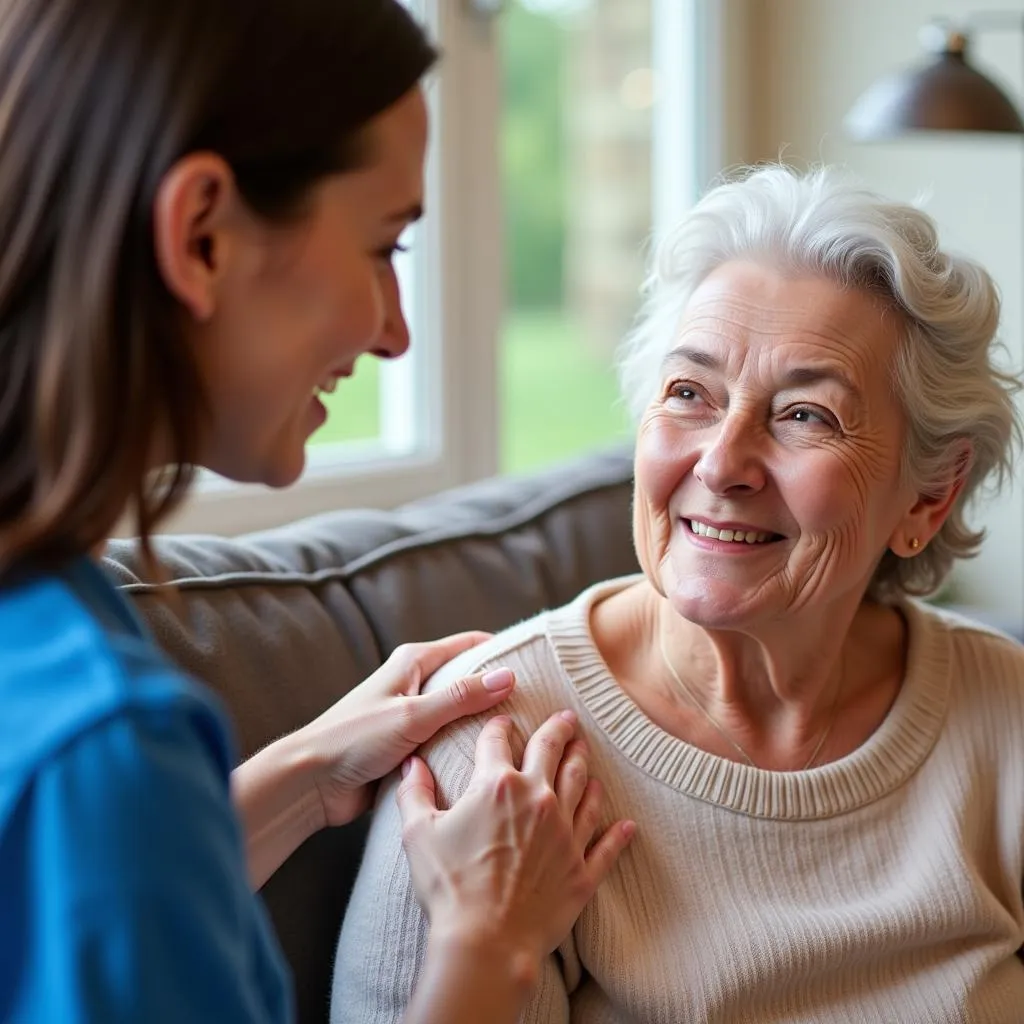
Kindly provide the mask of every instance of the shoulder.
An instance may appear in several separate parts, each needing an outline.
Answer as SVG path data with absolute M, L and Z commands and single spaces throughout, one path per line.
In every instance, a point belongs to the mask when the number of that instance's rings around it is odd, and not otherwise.
M 567 648 L 575 654 L 584 649 L 589 663 L 598 658 L 588 626 L 589 609 L 599 595 L 633 582 L 633 577 L 599 584 L 587 589 L 571 602 L 559 608 L 543 612 L 505 630 L 448 663 L 431 678 L 427 685 L 431 689 L 441 688 L 462 677 L 505 666 L 516 673 L 516 687 L 511 697 L 491 712 L 454 723 L 441 732 L 429 746 L 431 752 L 453 747 L 467 760 L 472 758 L 477 736 L 488 718 L 498 714 L 509 715 L 516 726 L 521 748 L 530 734 L 552 714 L 563 709 L 583 710 L 576 689 L 576 658 L 566 656 Z
M 993 626 L 955 610 L 932 606 L 919 601 L 907 602 L 920 628 L 944 637 L 958 663 L 973 662 L 982 664 L 998 673 L 1006 670 L 1018 681 L 1024 682 L 1020 675 L 1024 667 L 1024 644 L 1007 633 Z
M 146 847 L 165 865 L 174 850 L 182 857 L 188 836 L 207 829 L 233 829 L 229 784 L 230 772 L 214 743 L 189 708 L 128 707 L 80 731 L 40 766 L 32 781 L 29 800 L 36 810 L 71 823 L 69 833 L 131 856 Z M 150 822 L 143 835 L 139 828 L 144 822 Z
M 547 634 L 548 611 L 508 629 L 450 661 L 431 677 L 424 689 L 441 689 L 461 678 L 503 667 L 512 670 L 517 678 L 514 693 L 493 711 L 459 720 L 441 730 L 424 749 L 433 769 L 444 774 L 444 761 L 451 757 L 467 765 L 472 763 L 477 737 L 488 719 L 499 714 L 511 716 L 519 733 L 533 730 L 544 718 L 562 704 L 558 703 L 559 693 L 564 690 L 558 660 Z
M 55 573 L 39 573 L 6 581 L 0 588 L 0 645 L 3 651 L 4 680 L 8 682 L 17 675 L 51 671 L 55 668 L 74 665 L 92 672 L 104 661 L 105 646 L 102 642 L 102 631 L 83 597 L 75 592 L 64 577 Z
M 967 707 L 1002 707 L 1008 720 L 1015 728 L 1024 722 L 1024 645 L 1000 630 L 955 611 L 931 606 L 918 601 L 907 602 L 905 608 L 911 622 L 911 657 L 915 648 L 923 655 L 930 654 L 931 664 L 948 672 L 952 695 Z
M 60 570 L 38 572 L 0 583 L 0 651 L 4 668 L 0 681 L 10 690 L 16 680 L 32 677 L 55 677 L 59 669 L 74 676 L 76 690 L 120 696 L 132 677 L 171 676 L 182 678 L 142 626 L 132 609 L 97 567 L 81 559 Z
M 40 574 L 32 578 L 0 588 L 0 700 L 4 713 L 0 723 L 0 741 L 6 769 L 0 780 L 0 819 L 35 775 L 67 747 L 113 720 L 129 715 L 135 723 L 182 720 L 226 770 L 231 760 L 230 742 L 218 703 L 178 671 L 128 618 L 118 621 L 116 604 L 105 607 L 60 574 Z
M 534 659 L 548 659 L 554 656 L 547 639 L 547 622 L 551 612 L 544 612 L 506 629 L 448 662 L 432 676 L 425 685 L 424 690 L 434 690 L 442 688 L 460 678 L 503 666 L 515 670 Z

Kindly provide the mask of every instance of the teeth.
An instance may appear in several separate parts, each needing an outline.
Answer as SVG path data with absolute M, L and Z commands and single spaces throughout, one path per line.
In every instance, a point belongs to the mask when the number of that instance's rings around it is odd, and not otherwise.
M 706 525 L 696 520 L 690 520 L 689 525 L 692 532 L 698 535 L 729 542 L 753 544 L 766 542 L 771 538 L 772 534 L 768 532 L 758 531 L 746 531 L 725 529 L 721 530 Z
M 337 379 L 333 377 L 329 377 L 317 385 L 313 390 L 314 395 L 320 392 L 331 394 L 336 390 L 337 384 Z

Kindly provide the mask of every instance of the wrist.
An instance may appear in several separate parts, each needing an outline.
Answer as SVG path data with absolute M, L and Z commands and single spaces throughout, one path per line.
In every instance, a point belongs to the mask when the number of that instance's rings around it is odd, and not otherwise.
M 525 944 L 513 942 L 506 936 L 491 930 L 458 928 L 444 929 L 431 926 L 428 938 L 427 953 L 428 958 L 436 957 L 451 965 L 460 965 L 480 979 L 486 977 L 487 982 L 510 996 L 525 1000 L 533 991 L 538 981 L 542 956 Z
M 281 738 L 261 753 L 270 752 L 275 758 L 277 771 L 285 782 L 282 792 L 289 794 L 289 800 L 295 820 L 301 822 L 309 837 L 327 826 L 326 813 L 320 786 L 327 773 L 327 769 L 307 726 Z
M 494 935 L 461 931 L 444 932 L 433 927 L 429 934 L 425 959 L 411 1000 L 402 1019 L 404 1024 L 478 1024 L 481 1020 L 494 1024 L 513 1024 L 518 1021 L 536 986 L 540 967 L 539 959 L 524 949 L 493 941 Z
M 316 760 L 303 736 L 289 734 L 259 751 L 233 771 L 231 780 L 232 798 L 245 830 L 251 877 L 255 888 L 259 888 L 284 860 L 309 837 L 325 826 L 324 806 L 316 784 L 318 778 Z

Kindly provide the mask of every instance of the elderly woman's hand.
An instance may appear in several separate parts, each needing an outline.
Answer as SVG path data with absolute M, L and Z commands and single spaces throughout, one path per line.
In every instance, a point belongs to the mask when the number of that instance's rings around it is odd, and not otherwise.
M 542 957 L 552 952 L 569 933 L 577 917 L 630 841 L 635 827 L 632 822 L 615 822 L 594 842 L 601 814 L 601 794 L 597 781 L 588 779 L 586 745 L 575 739 L 575 716 L 568 711 L 552 716 L 528 741 L 519 770 L 514 765 L 510 742 L 512 722 L 504 715 L 489 720 L 478 737 L 474 775 L 467 790 L 449 811 L 437 810 L 433 778 L 421 758 L 411 758 L 403 767 L 404 778 L 397 795 L 413 885 L 431 923 L 430 946 L 456 958 L 476 951 L 493 959 L 498 956 L 527 985 L 535 975 Z

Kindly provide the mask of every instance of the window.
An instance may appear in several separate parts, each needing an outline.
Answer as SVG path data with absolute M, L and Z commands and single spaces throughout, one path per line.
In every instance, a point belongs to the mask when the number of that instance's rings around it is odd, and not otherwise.
M 521 0 L 510 5 L 498 26 L 502 67 L 501 156 L 506 298 L 500 332 L 501 469 L 528 469 L 626 435 L 629 422 L 618 403 L 612 359 L 615 346 L 635 312 L 643 267 L 643 248 L 651 226 L 651 148 L 654 89 L 651 54 L 651 6 L 649 0 Z
M 712 67 L 696 58 L 710 49 L 696 43 L 713 37 L 714 0 L 510 0 L 499 14 L 488 0 L 405 0 L 427 24 L 443 50 L 443 63 L 426 84 L 433 123 L 427 173 L 427 217 L 410 238 L 412 251 L 397 261 L 413 343 L 409 355 L 390 365 L 362 358 L 355 376 L 332 395 L 330 421 L 311 439 L 307 471 L 299 485 L 279 493 L 207 478 L 172 528 L 230 533 L 257 529 L 346 505 L 388 506 L 500 471 L 526 469 L 627 436 L 628 422 L 618 402 L 610 354 L 637 307 L 647 237 L 659 221 L 673 218 L 695 196 L 701 165 L 718 165 L 702 142 L 701 85 Z

